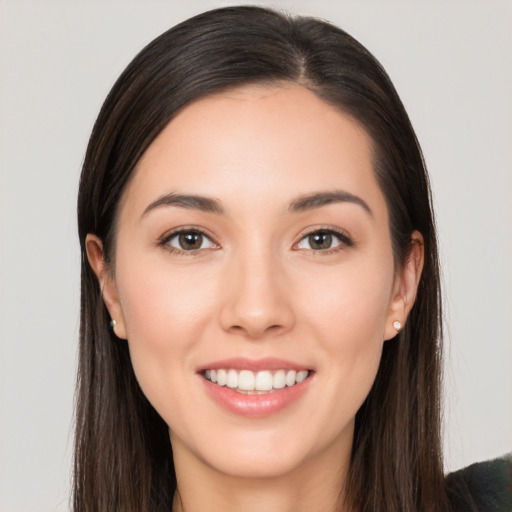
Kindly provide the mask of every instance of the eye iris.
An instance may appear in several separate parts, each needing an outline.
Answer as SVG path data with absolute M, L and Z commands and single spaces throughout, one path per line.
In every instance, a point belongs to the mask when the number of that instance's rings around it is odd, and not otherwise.
M 328 233 L 324 232 L 319 232 L 313 234 L 309 236 L 309 243 L 311 248 L 316 250 L 327 249 L 331 248 L 332 242 L 332 235 Z
M 201 248 L 203 237 L 201 233 L 193 232 L 186 232 L 188 233 L 183 233 L 179 235 L 179 243 L 180 247 L 184 250 L 193 250 Z

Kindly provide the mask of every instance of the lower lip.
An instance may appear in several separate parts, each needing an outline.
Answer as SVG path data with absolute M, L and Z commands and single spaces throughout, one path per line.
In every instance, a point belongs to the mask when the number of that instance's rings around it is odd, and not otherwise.
M 277 390 L 264 394 L 245 394 L 239 393 L 228 387 L 215 384 L 201 376 L 204 385 L 207 392 L 213 400 L 225 409 L 237 415 L 252 418 L 259 418 L 268 416 L 281 411 L 288 407 L 300 398 L 306 391 L 310 383 L 312 377 L 311 375 L 303 381 L 292 386 Z

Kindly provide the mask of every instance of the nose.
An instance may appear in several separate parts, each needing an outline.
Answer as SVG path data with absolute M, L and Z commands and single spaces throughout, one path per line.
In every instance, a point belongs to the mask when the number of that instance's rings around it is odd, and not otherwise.
M 278 258 L 269 251 L 254 253 L 250 256 L 242 255 L 230 262 L 225 281 L 221 293 L 223 297 L 220 315 L 220 322 L 223 329 L 229 332 L 241 335 L 249 339 L 256 340 L 272 334 L 277 335 L 288 331 L 293 327 L 295 320 L 290 287 L 286 279 L 286 274 Z

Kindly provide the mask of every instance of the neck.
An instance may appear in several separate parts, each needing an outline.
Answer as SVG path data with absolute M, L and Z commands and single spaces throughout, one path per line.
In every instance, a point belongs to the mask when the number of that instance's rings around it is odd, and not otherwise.
M 173 505 L 173 512 L 231 512 L 243 510 L 245 512 L 308 512 L 344 512 L 348 511 L 343 502 L 347 473 L 350 457 L 350 445 L 342 450 L 334 450 L 338 457 L 333 457 L 333 446 L 288 473 L 283 475 L 261 478 L 238 477 L 221 473 L 186 451 L 181 450 L 178 442 L 172 442 L 177 480 L 177 490 Z

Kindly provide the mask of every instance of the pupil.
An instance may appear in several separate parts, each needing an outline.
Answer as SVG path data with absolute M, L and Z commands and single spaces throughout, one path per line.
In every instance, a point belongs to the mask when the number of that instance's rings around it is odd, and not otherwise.
M 187 250 L 192 250 L 199 249 L 202 244 L 202 235 L 199 233 L 189 232 L 191 233 L 184 233 L 180 234 L 179 239 L 179 244 L 182 249 Z
M 331 247 L 332 241 L 332 236 L 328 233 L 316 233 L 309 236 L 309 241 L 311 248 L 316 249 L 327 249 Z

